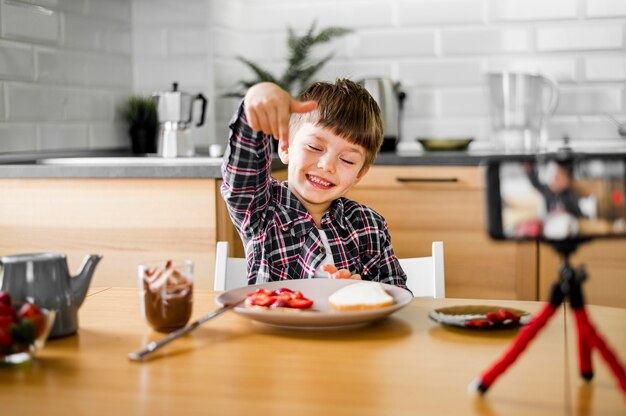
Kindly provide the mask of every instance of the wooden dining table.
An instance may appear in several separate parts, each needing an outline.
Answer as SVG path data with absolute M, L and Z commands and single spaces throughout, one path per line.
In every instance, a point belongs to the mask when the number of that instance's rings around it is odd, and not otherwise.
M 453 305 L 482 304 L 512 307 L 535 313 L 542 307 L 541 302 L 414 298 L 409 305 L 383 320 L 361 328 L 310 331 L 278 329 L 252 321 L 232 311 L 223 314 L 156 352 L 151 360 L 140 362 L 129 361 L 128 354 L 165 335 L 152 330 L 142 317 L 138 290 L 133 288 L 102 287 L 91 289 L 79 313 L 79 329 L 76 335 L 50 340 L 27 365 L 0 367 L 0 415 L 329 415 L 626 415 L 626 400 L 604 362 L 594 353 L 595 376 L 592 382 L 585 382 L 578 376 L 575 331 L 572 315 L 566 309 L 560 310 L 514 365 L 482 396 L 468 390 L 468 384 L 503 353 L 517 334 L 517 330 L 470 330 L 443 326 L 429 319 L 428 312 L 436 308 Z M 588 306 L 590 316 L 622 361 L 626 358 L 626 309 Z M 195 291 L 194 296 L 194 318 L 217 309 L 215 292 Z

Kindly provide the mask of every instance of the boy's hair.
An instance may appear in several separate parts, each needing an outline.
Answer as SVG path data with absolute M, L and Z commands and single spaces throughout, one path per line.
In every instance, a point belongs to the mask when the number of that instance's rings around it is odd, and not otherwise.
M 333 133 L 345 139 L 349 142 L 363 147 L 366 151 L 364 168 L 372 164 L 383 142 L 383 125 L 379 107 L 377 103 L 365 88 L 348 79 L 337 79 L 334 84 L 326 82 L 316 82 L 299 95 L 298 99 L 302 101 L 313 100 L 317 101 L 317 109 L 311 112 L 302 114 L 292 114 L 290 120 L 290 131 L 292 135 L 303 123 L 308 122 L 317 126 L 330 129 Z

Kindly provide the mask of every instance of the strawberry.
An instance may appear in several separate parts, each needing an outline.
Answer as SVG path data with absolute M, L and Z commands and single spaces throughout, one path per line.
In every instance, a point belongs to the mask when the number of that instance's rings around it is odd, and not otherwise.
M 17 315 L 21 322 L 26 321 L 31 322 L 35 330 L 35 336 L 38 337 L 44 332 L 46 323 L 46 318 L 40 308 L 35 305 L 31 303 L 24 303 L 18 312 Z
M 4 291 L 0 291 L 0 304 L 11 306 L 11 298 L 8 292 Z
M 479 328 L 487 327 L 491 325 L 491 324 L 488 320 L 484 319 L 470 319 L 472 320 L 467 320 L 465 321 L 465 325 L 466 327 Z
M 289 307 L 297 309 L 303 309 L 311 307 L 313 303 L 313 301 L 304 298 L 300 299 L 293 298 L 288 301 Z
M 514 313 L 508 310 L 502 309 L 501 312 L 503 312 L 505 317 L 505 319 L 509 319 L 513 321 L 514 322 L 519 322 L 519 321 L 521 317 Z
M 0 303 L 0 318 L 3 317 L 10 317 L 12 321 L 16 321 L 16 315 L 15 311 L 11 305 L 3 304 L 5 303 Z
M 268 295 L 264 294 L 257 294 L 257 295 L 251 298 L 252 304 L 253 305 L 266 307 L 271 305 L 274 301 L 275 299 Z
M 496 312 L 490 312 L 486 314 L 486 320 L 490 322 L 495 324 L 499 324 L 503 323 L 506 318 L 506 312 L 502 309 Z
M 293 293 L 293 291 L 287 288 L 283 288 L 285 287 L 281 288 L 280 288 L 272 292 L 272 296 L 273 295 L 289 294 Z

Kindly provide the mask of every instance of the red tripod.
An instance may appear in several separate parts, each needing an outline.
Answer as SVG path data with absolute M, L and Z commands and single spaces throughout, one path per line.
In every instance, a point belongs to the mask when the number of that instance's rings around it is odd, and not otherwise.
M 578 333 L 579 370 L 583 379 L 590 381 L 593 376 L 593 370 L 591 356 L 592 349 L 596 347 L 616 378 L 620 388 L 626 398 L 626 374 L 624 367 L 590 321 L 586 312 L 581 284 L 586 278 L 586 273 L 583 267 L 574 270 L 569 263 L 569 255 L 575 250 L 576 246 L 557 246 L 557 250 L 564 254 L 564 261 L 559 270 L 560 278 L 553 286 L 551 291 L 550 302 L 521 330 L 508 351 L 475 381 L 471 386 L 484 395 L 496 380 L 520 355 L 553 315 L 567 296 L 575 317 Z

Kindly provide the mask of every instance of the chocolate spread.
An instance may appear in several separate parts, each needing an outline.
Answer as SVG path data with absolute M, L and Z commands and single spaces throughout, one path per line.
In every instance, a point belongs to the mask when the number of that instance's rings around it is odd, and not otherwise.
M 170 332 L 186 325 L 191 315 L 192 309 L 193 289 L 193 285 L 191 281 L 184 278 L 175 270 L 162 278 L 163 274 L 168 272 L 168 267 L 164 270 L 154 271 L 151 273 L 146 272 L 143 281 L 144 312 L 148 323 L 156 330 L 160 332 Z

